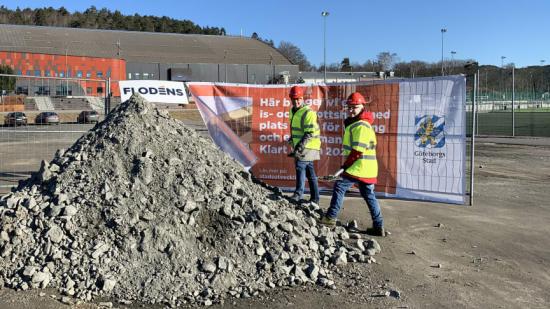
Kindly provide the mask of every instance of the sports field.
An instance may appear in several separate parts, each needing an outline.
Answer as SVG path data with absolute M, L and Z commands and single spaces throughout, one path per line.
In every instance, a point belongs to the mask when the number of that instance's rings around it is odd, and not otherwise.
M 517 110 L 515 113 L 515 136 L 521 136 L 550 137 L 550 110 Z M 511 111 L 503 111 L 499 112 L 478 113 L 478 124 L 477 131 L 478 135 L 491 135 L 512 136 L 512 124 L 513 120 Z M 470 135 L 471 131 L 471 113 L 467 113 L 467 121 L 468 125 L 467 130 L 467 134 Z

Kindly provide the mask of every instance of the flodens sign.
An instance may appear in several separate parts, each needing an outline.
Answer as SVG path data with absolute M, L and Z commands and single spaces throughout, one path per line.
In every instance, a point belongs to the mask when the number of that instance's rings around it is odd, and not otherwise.
M 133 93 L 138 93 L 150 102 L 158 103 L 181 104 L 188 104 L 188 100 L 183 82 L 149 80 L 133 80 L 131 81 L 120 81 L 119 83 L 121 98 L 122 102 L 128 100 Z

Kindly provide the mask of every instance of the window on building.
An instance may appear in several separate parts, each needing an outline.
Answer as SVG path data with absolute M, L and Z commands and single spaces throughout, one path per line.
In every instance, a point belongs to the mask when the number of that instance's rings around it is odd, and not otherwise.
M 155 79 L 155 77 L 154 73 L 150 73 L 150 79 Z
M 90 95 L 92 92 L 92 87 L 86 87 L 86 95 Z
M 44 71 L 46 77 L 51 77 L 51 71 L 47 70 Z
M 26 73 L 27 76 L 31 76 L 32 73 L 31 70 L 27 70 Z
M 64 72 L 59 72 L 59 77 L 64 78 L 62 77 L 66 77 L 65 76 Z M 57 73 L 54 74 L 57 76 Z
M 22 75 L 22 71 L 20 70 L 16 70 L 16 74 L 18 75 Z
M 103 72 L 101 71 L 97 71 L 96 74 L 97 78 L 103 78 Z
M 143 79 L 146 79 L 144 80 L 149 79 L 149 73 L 143 73 Z
M 131 80 L 132 78 L 132 73 L 128 73 L 128 80 Z
M 16 89 L 16 94 L 23 94 L 28 95 L 28 87 L 26 86 L 18 86 Z
M 78 70 L 77 72 L 77 76 L 78 78 L 82 78 L 83 74 L 82 71 Z
M 134 79 L 138 80 L 141 79 L 141 74 L 139 73 L 134 73 Z
M 101 87 L 97 87 L 97 92 L 98 94 L 102 94 L 103 92 L 103 87 L 99 86 Z
M 106 75 L 107 78 L 110 78 L 111 76 L 111 70 L 107 70 Z
M 91 78 L 91 74 L 92 76 L 91 71 L 87 71 L 86 74 L 86 78 Z

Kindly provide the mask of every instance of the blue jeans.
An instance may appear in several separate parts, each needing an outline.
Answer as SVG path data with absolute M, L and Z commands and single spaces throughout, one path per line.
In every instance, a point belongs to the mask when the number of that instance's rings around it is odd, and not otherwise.
M 315 173 L 313 161 L 305 161 L 295 160 L 296 178 L 296 187 L 294 193 L 297 196 L 301 199 L 303 197 L 306 175 L 309 183 L 310 193 L 310 201 L 318 203 L 319 201 L 319 196 L 318 181 L 317 177 Z
M 335 219 L 340 211 L 341 210 L 345 194 L 354 184 L 358 185 L 362 196 L 365 200 L 368 206 L 373 223 L 373 227 L 383 227 L 383 219 L 379 205 L 374 193 L 374 184 L 366 184 L 355 179 L 343 176 L 342 179 L 335 182 L 329 209 L 327 210 L 326 217 Z

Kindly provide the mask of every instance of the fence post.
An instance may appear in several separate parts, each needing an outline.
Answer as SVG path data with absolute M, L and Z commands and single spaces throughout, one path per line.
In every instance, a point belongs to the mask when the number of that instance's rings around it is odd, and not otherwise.
M 512 65 L 512 136 L 515 137 L 515 65 Z
M 105 117 L 107 117 L 108 114 L 110 110 L 110 98 L 111 88 L 110 81 L 110 77 L 105 80 L 105 86 L 106 90 L 105 91 L 104 110 Z
M 474 186 L 474 169 L 475 171 L 474 162 L 475 139 L 476 131 L 476 91 L 478 74 L 474 74 L 474 83 L 472 93 L 473 93 L 472 104 L 472 129 L 471 140 L 470 163 L 470 206 L 473 206 Z
M 476 98 L 480 96 L 479 93 L 479 86 L 480 84 L 479 79 L 480 75 L 480 71 L 478 68 L 476 77 L 477 75 L 476 90 Z M 479 134 L 479 121 L 476 121 L 476 134 Z M 476 120 L 477 120 L 479 116 L 478 113 L 478 109 L 476 109 Z M 481 97 L 480 100 L 481 102 Z

